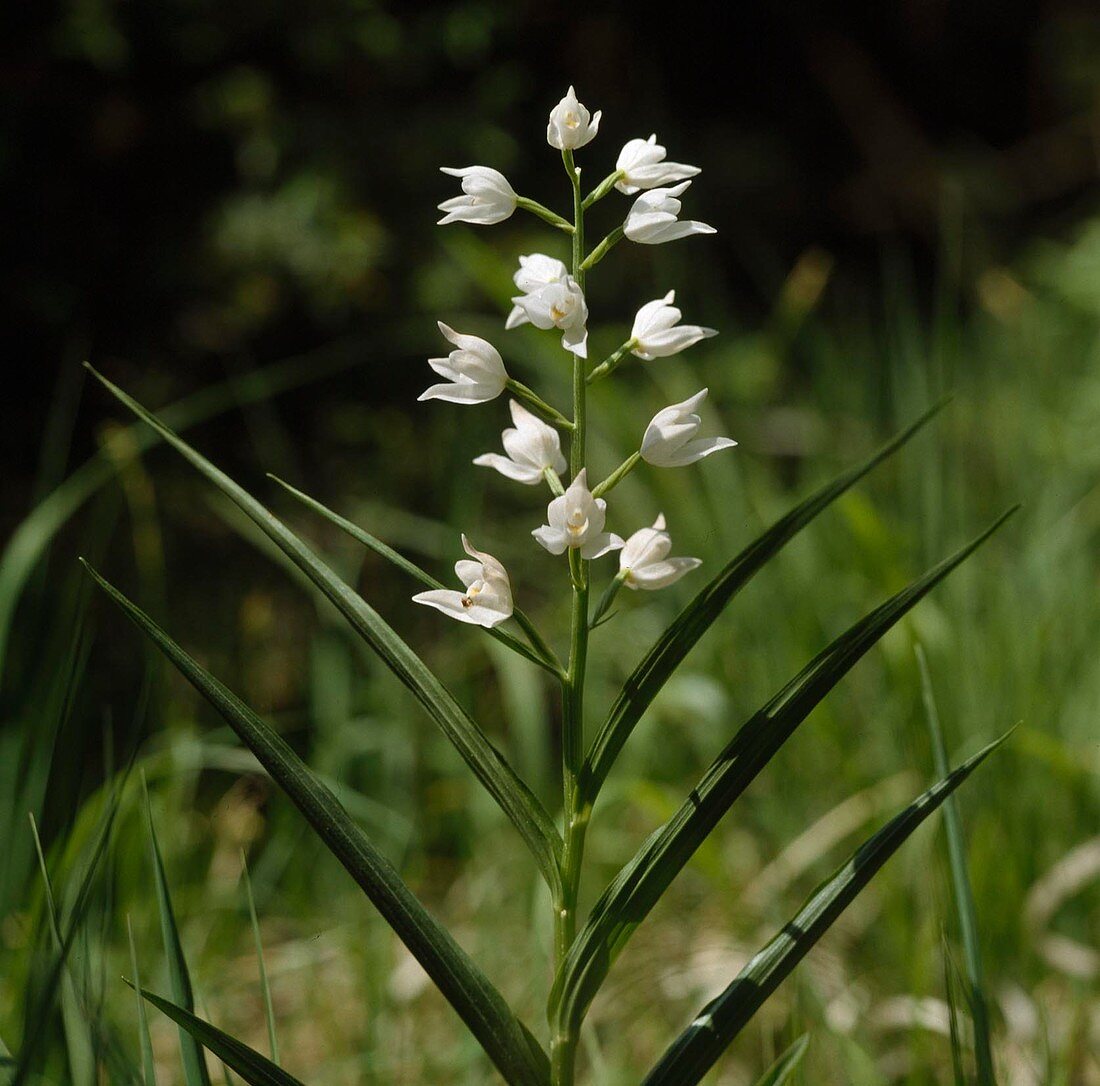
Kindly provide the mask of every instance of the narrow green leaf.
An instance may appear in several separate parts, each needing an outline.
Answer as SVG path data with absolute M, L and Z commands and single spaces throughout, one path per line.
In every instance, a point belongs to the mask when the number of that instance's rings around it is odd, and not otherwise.
M 945 989 L 949 1020 L 949 1039 L 952 1062 L 953 1077 L 955 1086 L 969 1086 L 965 1065 L 959 1017 L 957 991 L 960 980 L 957 973 L 957 966 L 952 956 L 945 932 L 941 938 L 941 943 L 944 971 Z
M 548 1079 L 548 1060 L 535 1039 L 512 1013 L 501 996 L 449 934 L 428 913 L 327 787 L 313 774 L 286 742 L 226 687 L 208 673 L 145 614 L 88 566 L 90 575 L 134 623 L 147 634 L 193 686 L 212 704 L 302 813 L 322 841 L 348 871 L 466 1023 L 507 1081 L 520 1086 L 544 1086 Z
M 135 984 L 131 984 L 140 995 L 174 1021 L 182 1032 L 186 1032 L 196 1043 L 207 1048 L 227 1066 L 238 1074 L 250 1086 L 305 1086 L 299 1080 L 242 1042 L 200 1018 L 190 1011 L 158 995 L 141 989 Z
M 329 599 L 400 680 L 415 695 L 523 836 L 553 894 L 559 898 L 561 838 L 552 818 L 494 746 L 433 673 L 383 619 L 262 504 L 192 448 L 142 406 L 94 370 L 90 370 L 104 386 L 236 504 L 265 532 Z
M 279 1053 L 272 999 L 267 973 L 258 918 L 246 856 L 242 848 L 241 853 L 242 876 L 247 899 L 257 958 L 260 984 L 264 1007 L 272 1062 L 279 1064 Z
M 78 993 L 72 969 L 66 959 L 61 979 L 61 1014 L 69 1065 L 68 1069 L 74 1086 L 91 1086 L 96 1078 L 96 1058 L 83 1002 Z M 48 922 L 56 951 L 61 954 L 64 944 L 55 897 L 34 815 L 30 812 L 29 819 L 33 841 L 43 883 Z
M 616 955 L 680 871 L 740 795 L 809 714 L 880 637 L 980 545 L 1015 511 L 1011 509 L 962 549 L 933 568 L 851 626 L 788 683 L 739 729 L 674 816 L 650 835 L 631 861 L 621 870 L 596 903 L 557 975 L 550 995 L 550 1012 L 564 1031 L 577 1028 Z
M 192 986 L 172 903 L 168 881 L 154 825 L 149 794 L 143 775 L 142 784 L 144 807 L 159 918 L 167 962 L 170 988 L 175 999 L 185 1008 L 192 1011 L 194 1004 Z M 201 1048 L 185 1029 L 179 1029 L 181 1058 L 187 1086 L 211 1086 L 204 1055 Z
M 613 764 L 639 720 L 673 672 L 722 612 L 735 595 L 782 547 L 836 499 L 910 439 L 943 408 L 947 400 L 937 404 L 862 463 L 849 469 L 795 507 L 730 561 L 682 611 L 629 676 L 589 750 L 577 784 L 584 802 L 593 804 Z
M 141 981 L 131 918 L 127 914 L 127 929 L 131 969 L 134 980 L 133 985 L 136 997 L 136 1010 L 142 1059 L 143 1086 L 157 1086 L 155 1062 L 144 1002 L 141 996 Z
M 962 943 L 967 982 L 965 986 L 973 1022 L 975 1059 L 978 1086 L 997 1086 L 993 1061 L 988 1006 L 984 990 L 982 961 L 975 905 L 967 865 L 965 841 L 956 799 L 951 796 L 945 803 L 943 821 L 954 899 Z M 945 777 L 949 769 L 945 742 L 929 670 L 924 652 L 918 644 L 916 651 L 921 677 L 923 703 L 931 740 L 935 770 L 938 775 Z
M 644 1081 L 645 1086 L 692 1086 L 699 1081 L 754 1014 L 896 850 L 931 813 L 1008 737 L 991 743 L 931 787 L 858 848 L 845 864 L 813 893 L 795 917 L 750 961 L 732 983 L 701 1010 L 688 1028 L 674 1041 Z
M 781 1086 L 788 1081 L 801 1062 L 809 1045 L 809 1034 L 803 1034 L 787 1049 L 780 1056 L 757 1082 L 754 1086 Z
M 270 479 L 286 490 L 289 494 L 358 542 L 396 566 L 410 577 L 431 589 L 444 589 L 448 587 L 379 539 L 278 477 L 270 474 Z M 497 627 L 491 628 L 477 627 L 490 636 L 556 677 L 560 675 L 560 663 L 556 663 L 551 656 L 545 656 L 529 647 L 508 632 Z

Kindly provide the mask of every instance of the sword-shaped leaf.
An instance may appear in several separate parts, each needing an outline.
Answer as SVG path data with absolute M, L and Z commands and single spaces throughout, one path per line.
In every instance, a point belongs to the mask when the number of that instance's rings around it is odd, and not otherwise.
M 537 1042 L 507 1006 L 501 995 L 446 931 L 433 919 L 328 788 L 319 781 L 289 745 L 221 682 L 208 673 L 141 610 L 88 566 L 90 575 L 132 621 L 145 632 L 191 684 L 210 702 L 257 758 L 271 777 L 297 806 L 325 845 L 347 870 L 446 997 L 509 1083 L 546 1086 L 549 1062 Z
M 896 850 L 931 813 L 933 812 L 1007 736 L 992 742 L 921 795 L 856 850 L 845 864 L 813 893 L 795 917 L 750 961 L 732 983 L 702 1009 L 688 1028 L 672 1044 L 646 1078 L 643 1086 L 692 1086 L 699 1081 L 754 1014 Z
M 719 616 L 734 596 L 781 548 L 824 509 L 911 438 L 942 409 L 946 401 L 941 401 L 862 463 L 852 467 L 797 505 L 729 562 L 680 613 L 626 680 L 588 753 L 577 784 L 584 802 L 593 803 L 613 764 L 639 720 L 672 673 Z
M 784 1051 L 760 1079 L 756 1082 L 755 1086 L 781 1086 L 789 1080 L 805 1055 L 809 1042 L 809 1034 L 804 1034 Z
M 615 957 L 679 872 L 741 794 L 806 717 L 880 637 L 983 542 L 1013 513 L 1008 510 L 978 537 L 851 626 L 808 665 L 740 728 L 678 811 L 649 838 L 601 895 L 556 977 L 549 1001 L 551 1013 L 564 1033 L 576 1030 Z
M 302 1082 L 250 1047 L 184 1008 L 158 995 L 131 985 L 147 1001 L 156 1007 L 174 1021 L 182 1032 L 186 1032 L 194 1041 L 208 1049 L 250 1086 L 305 1086 Z
M 415 695 L 523 836 L 554 895 L 560 895 L 559 859 L 561 848 L 560 834 L 546 810 L 476 724 L 420 658 L 374 610 L 261 503 L 191 447 L 163 423 L 115 385 L 88 367 L 102 384 L 247 514 L 329 599 L 400 680 Z

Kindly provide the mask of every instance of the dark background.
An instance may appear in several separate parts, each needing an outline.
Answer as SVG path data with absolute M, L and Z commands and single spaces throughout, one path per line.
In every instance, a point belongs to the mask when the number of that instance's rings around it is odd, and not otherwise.
M 225 374 L 346 338 L 387 356 L 390 365 L 372 367 L 370 386 L 348 377 L 302 395 L 299 409 L 329 395 L 356 395 L 375 403 L 408 396 L 421 382 L 420 356 L 393 328 L 417 319 L 439 242 L 430 209 L 452 192 L 437 166 L 481 162 L 503 168 L 519 190 L 551 202 L 561 190 L 540 136 L 548 109 L 571 80 L 585 103 L 604 110 L 598 171 L 625 139 L 657 129 L 673 158 L 707 165 L 691 210 L 721 230 L 707 275 L 721 275 L 726 323 L 759 321 L 798 254 L 816 246 L 835 258 L 834 296 L 875 291 L 885 255 L 901 252 L 912 267 L 918 296 L 926 296 L 943 248 L 944 223 L 963 236 L 961 278 L 1011 256 L 1022 238 L 1071 226 L 1089 205 L 1097 158 L 1093 58 L 1100 45 L 1100 22 L 1093 4 L 925 0 L 880 4 L 676 4 L 673 9 L 487 2 L 420 5 L 321 3 L 74 0 L 21 6 L 5 37 L 1 160 L 7 237 L 3 299 L 7 368 L 0 445 L 5 477 L 0 525 L 8 529 L 25 510 L 50 402 L 72 392 L 75 366 L 85 356 L 159 403 Z M 78 415 L 77 449 L 88 451 L 99 402 Z

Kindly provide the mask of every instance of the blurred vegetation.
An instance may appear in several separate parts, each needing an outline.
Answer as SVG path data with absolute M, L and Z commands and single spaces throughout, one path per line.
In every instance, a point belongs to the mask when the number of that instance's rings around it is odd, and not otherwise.
M 635 473 L 616 493 L 617 528 L 668 515 L 679 548 L 714 569 L 792 502 L 946 392 L 955 397 L 936 426 L 819 521 L 743 594 L 654 706 L 624 754 L 590 843 L 589 899 L 675 805 L 732 728 L 845 625 L 1016 500 L 1024 512 L 850 675 L 689 867 L 618 964 L 594 1013 L 585 1056 L 595 1082 L 629 1084 L 829 868 L 805 861 L 828 847 L 833 860 L 933 773 L 914 646 L 925 649 L 952 761 L 1019 720 L 1017 735 L 960 795 L 1000 1072 L 1006 1084 L 1100 1083 L 1100 485 L 1100 215 L 1096 184 L 1100 20 L 1086 5 L 896 4 L 875 11 L 784 2 L 716 21 L 711 5 L 684 3 L 660 25 L 615 8 L 476 2 L 401 7 L 362 0 L 303 4 L 65 0 L 22 10 L 5 49 L 2 171 L 10 195 L 5 329 L 20 390 L 4 398 L 0 667 L 0 1056 L 37 1036 L 42 1082 L 89 1082 L 90 1059 L 121 1083 L 141 1061 L 125 922 L 131 918 L 142 978 L 160 992 L 166 976 L 136 776 L 126 778 L 108 842 L 81 893 L 113 790 L 131 756 L 145 773 L 198 998 L 214 1021 L 266 1051 L 266 1027 L 238 851 L 247 851 L 285 1065 L 312 1083 L 485 1082 L 484 1061 L 451 1012 L 219 721 L 114 613 L 90 602 L 74 556 L 90 557 L 305 753 L 526 1017 L 540 1022 L 548 977 L 542 899 L 522 848 L 411 700 L 217 498 L 81 382 L 83 356 L 155 407 L 177 401 L 190 438 L 316 543 L 479 714 L 537 791 L 555 796 L 553 702 L 536 671 L 407 607 L 410 586 L 263 483 L 274 471 L 440 572 L 455 558 L 458 525 L 516 570 L 522 604 L 561 639 L 555 567 L 523 543 L 540 503 L 469 464 L 498 441 L 501 412 L 417 405 L 437 317 L 497 341 L 518 376 L 563 400 L 567 379 L 551 336 L 500 330 L 516 254 L 560 244 L 519 217 L 491 231 L 435 230 L 433 206 L 453 188 L 436 167 L 481 162 L 504 170 L 519 190 L 560 208 L 567 190 L 543 138 L 546 111 L 570 80 L 605 121 L 582 163 L 599 177 L 625 139 L 656 129 L 674 157 L 702 165 L 692 212 L 720 228 L 715 249 L 619 247 L 592 284 L 594 354 L 615 346 L 637 305 L 675 286 L 686 315 L 723 333 L 680 359 L 629 369 L 594 396 L 594 462 L 611 468 L 657 408 L 709 385 L 709 410 L 741 448 L 690 473 Z M 951 1064 L 942 940 L 959 943 L 939 824 L 905 846 L 714 1072 L 714 1082 L 747 1083 L 808 1029 L 805 1083 L 946 1082 Z M 595 714 L 692 588 L 629 602 L 594 645 Z M 75 932 L 67 979 L 58 978 L 27 812 L 37 818 L 62 922 Z M 149 1013 L 159 1083 L 179 1081 L 175 1027 Z

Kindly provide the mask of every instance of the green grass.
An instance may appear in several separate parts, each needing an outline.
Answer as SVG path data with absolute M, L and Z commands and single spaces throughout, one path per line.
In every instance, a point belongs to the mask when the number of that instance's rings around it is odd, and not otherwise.
M 607 1084 L 632 1084 L 857 843 L 930 782 L 933 757 L 914 646 L 924 646 L 951 766 L 1019 721 L 1014 737 L 957 796 L 976 930 L 956 939 L 957 861 L 947 862 L 939 824 L 922 829 L 894 858 L 721 1060 L 715 1081 L 756 1082 L 800 1034 L 812 1038 L 789 1083 L 949 1082 L 954 1060 L 945 969 L 956 971 L 955 1011 L 968 1018 L 965 964 L 979 951 L 998 1082 L 1035 1067 L 1039 1081 L 1073 1083 L 1100 1074 L 1087 1031 L 1100 997 L 1083 951 L 1100 942 L 1100 890 L 1087 880 L 1029 912 L 1029 894 L 1045 874 L 1094 834 L 1100 812 L 1100 656 L 1100 438 L 1100 312 L 1084 287 L 1090 235 L 1073 250 L 1045 245 L 922 315 L 900 278 L 872 318 L 826 290 L 821 308 L 792 325 L 787 298 L 763 331 L 725 330 L 690 359 L 622 371 L 619 395 L 595 385 L 591 413 L 612 439 L 628 447 L 656 408 L 709 385 L 709 407 L 741 446 L 692 473 L 635 472 L 616 489 L 611 514 L 626 526 L 665 512 L 682 552 L 702 556 L 708 577 L 779 514 L 949 391 L 954 398 L 927 432 L 823 514 L 742 592 L 655 700 L 629 740 L 601 796 L 582 896 L 587 905 L 653 829 L 671 815 L 740 721 L 844 628 L 1018 500 L 1015 520 L 895 627 L 819 707 L 695 856 L 623 952 L 593 1006 L 583 1059 Z M 141 1082 L 146 1059 L 132 990 L 128 915 L 145 991 L 172 993 L 140 794 L 130 777 L 102 848 L 113 792 L 100 751 L 108 723 L 123 765 L 133 749 L 147 777 L 175 920 L 203 1017 L 259 1052 L 269 1051 L 269 999 L 285 1070 L 308 1083 L 484 1083 L 486 1061 L 404 950 L 217 717 L 152 661 L 142 640 L 89 598 L 74 563 L 81 550 L 253 703 L 321 777 L 526 1021 L 538 1020 L 547 994 L 550 947 L 539 943 L 545 894 L 522 843 L 413 699 L 279 564 L 257 559 L 249 529 L 218 505 L 194 501 L 167 458 L 154 453 L 121 469 L 148 480 L 174 533 L 207 539 L 225 515 L 216 553 L 232 557 L 234 576 L 178 565 L 170 547 L 159 566 L 125 560 L 141 523 L 109 477 L 0 608 L 13 617 L 0 723 L 0 1046 L 17 1055 L 35 1038 L 28 1083 L 76 1082 L 89 1053 L 114 1082 Z M 497 441 L 496 414 L 462 417 L 412 406 L 377 414 L 377 442 L 350 471 L 311 479 L 308 492 L 437 575 L 452 547 L 450 524 L 485 523 L 484 546 L 510 565 L 530 564 L 518 599 L 561 647 L 551 566 L 523 545 L 534 506 L 468 462 Z M 275 486 L 261 489 L 266 463 L 256 459 L 249 485 L 368 599 L 490 729 L 544 804 L 554 803 L 553 716 L 543 674 L 475 632 L 439 638 L 437 624 L 405 603 L 416 588 Z M 632 594 L 593 636 L 593 719 L 700 580 L 655 598 Z M 149 1051 L 160 1086 L 184 1082 L 175 1024 L 148 1007 Z M 467 238 L 449 243 L 449 257 L 495 290 L 509 266 Z M 27 812 L 40 824 L 53 906 L 40 875 Z M 256 921 L 242 904 L 240 849 L 248 850 Z M 546 344 L 529 334 L 526 358 L 525 381 L 546 361 Z M 610 470 L 620 457 L 596 439 L 592 459 Z M 221 596 L 195 601 L 192 588 L 218 579 Z M 493 330 L 496 319 L 453 317 L 456 326 Z M 210 638 L 208 611 L 221 614 L 227 633 Z M 92 395 L 83 410 L 107 414 L 107 399 Z M 427 463 L 414 454 L 428 440 L 441 454 Z M 964 1022 L 962 1066 L 974 1062 Z M 58 933 L 71 944 L 59 970 Z

